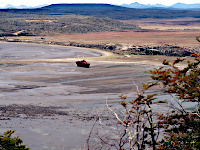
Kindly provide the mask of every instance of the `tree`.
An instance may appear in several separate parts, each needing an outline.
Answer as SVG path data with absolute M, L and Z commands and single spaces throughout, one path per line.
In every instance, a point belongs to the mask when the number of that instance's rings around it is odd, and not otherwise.
M 152 75 L 152 79 L 156 81 L 155 83 L 149 85 L 149 86 L 161 84 L 165 90 L 165 94 L 166 93 L 170 94 L 173 100 L 177 102 L 178 106 L 171 104 L 172 111 L 166 116 L 162 114 L 162 117 L 158 118 L 163 120 L 163 124 L 168 125 L 168 127 L 165 131 L 166 135 L 163 142 L 157 149 L 198 149 L 200 146 L 200 116 L 199 112 L 200 108 L 200 67 L 199 69 L 200 60 L 198 54 L 194 54 L 195 58 L 194 62 L 189 62 L 186 68 L 180 69 L 174 65 L 178 63 L 184 61 L 184 59 L 177 59 L 171 64 L 164 59 L 163 64 L 168 66 L 170 68 L 166 69 L 160 68 L 149 72 L 154 75 Z M 193 111 L 187 110 L 183 107 L 182 102 L 194 102 L 197 104 Z
M 22 145 L 23 141 L 18 137 L 14 137 L 14 138 L 11 137 L 12 135 L 15 131 L 9 130 L 5 132 L 4 135 L 0 135 L 0 150 L 29 150 L 29 148 L 26 148 L 26 145 Z
M 196 39 L 199 43 L 200 41 L 200 36 L 197 36 Z
M 149 148 L 156 149 L 198 149 L 200 146 L 200 104 L 200 67 L 199 69 L 200 59 L 199 54 L 194 54 L 194 62 L 186 62 L 188 63 L 186 67 L 182 69 L 177 67 L 176 65 L 186 60 L 177 58 L 172 64 L 165 60 L 164 59 L 163 64 L 167 67 L 163 67 L 150 71 L 153 81 L 149 83 L 143 85 L 143 89 L 139 90 L 137 86 L 137 91 L 137 97 L 133 100 L 128 102 L 126 96 L 121 95 L 121 105 L 124 109 L 124 113 L 118 113 L 110 108 L 107 103 L 108 108 L 114 115 L 118 122 L 118 125 L 116 125 L 116 129 L 119 134 L 117 135 L 113 135 L 113 131 L 108 135 L 103 137 L 102 135 L 98 134 L 98 138 L 100 139 L 101 145 L 118 149 L 136 149 L 140 150 Z M 156 94 L 145 94 L 148 90 L 156 86 L 160 88 L 166 93 L 170 95 L 172 99 L 172 102 L 165 100 L 156 101 Z M 160 105 L 165 106 L 169 108 L 169 110 L 162 113 L 155 112 L 153 107 L 156 105 Z M 183 106 L 183 104 L 189 102 L 196 103 L 196 107 L 192 109 L 194 110 L 189 110 Z M 107 129 L 111 128 L 107 125 Z

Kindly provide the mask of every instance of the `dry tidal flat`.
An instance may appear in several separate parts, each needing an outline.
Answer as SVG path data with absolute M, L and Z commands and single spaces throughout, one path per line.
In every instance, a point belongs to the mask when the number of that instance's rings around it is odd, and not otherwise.
M 39 45 L 12 43 L 0 43 L 0 44 L 0 75 L 0 108 L 1 114 L 0 119 L 0 130 L 1 134 L 7 130 L 16 130 L 15 135 L 20 137 L 27 146 L 33 150 L 54 149 L 58 150 L 79 149 L 84 149 L 90 131 L 95 119 L 98 114 L 105 120 L 111 115 L 106 107 L 105 103 L 107 99 L 110 106 L 120 107 L 119 102 L 120 100 L 118 96 L 121 94 L 127 95 L 129 100 L 134 96 L 133 92 L 135 88 L 133 81 L 138 85 L 151 79 L 146 71 L 157 67 L 157 64 L 151 64 L 135 62 L 98 61 L 99 56 L 107 58 L 109 54 L 94 50 L 68 47 Z M 90 68 L 77 67 L 74 61 L 84 59 L 90 60 L 91 66 Z

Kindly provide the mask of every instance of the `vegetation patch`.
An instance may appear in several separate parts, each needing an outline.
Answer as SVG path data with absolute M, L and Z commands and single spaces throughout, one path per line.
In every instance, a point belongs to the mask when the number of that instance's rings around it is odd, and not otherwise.
M 66 34 L 88 33 L 93 32 L 101 32 L 118 30 L 127 29 L 139 29 L 139 27 L 135 25 L 125 23 L 118 21 L 114 19 L 103 17 L 102 18 L 98 17 L 87 16 L 75 15 L 63 14 L 65 15 L 54 15 L 48 14 L 44 15 L 38 14 L 19 14 L 4 12 L 0 12 L 0 28 L 1 30 L 0 35 L 3 36 L 23 36 L 44 35 L 61 34 L 59 33 Z

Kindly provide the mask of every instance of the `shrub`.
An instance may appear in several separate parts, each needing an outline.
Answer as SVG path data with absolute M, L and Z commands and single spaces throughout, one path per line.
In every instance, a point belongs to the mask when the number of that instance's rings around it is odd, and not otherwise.
M 29 150 L 29 148 L 26 148 L 26 145 L 22 145 L 23 141 L 18 137 L 14 137 L 14 138 L 11 137 L 12 135 L 15 131 L 13 131 L 9 130 L 5 132 L 4 135 L 0 135 L 0 149 L 3 150 Z
M 110 130 L 110 126 L 113 126 L 113 123 L 104 127 L 111 131 L 108 136 L 106 131 L 104 137 L 98 130 L 97 135 L 101 144 L 101 148 L 110 147 L 121 150 L 124 149 L 136 149 L 141 150 L 150 148 L 154 150 L 157 149 L 198 149 L 200 146 L 200 109 L 199 105 L 200 99 L 200 67 L 199 69 L 200 59 L 196 54 L 193 62 L 188 62 L 188 65 L 184 69 L 179 69 L 176 65 L 185 59 L 176 59 L 172 64 L 165 60 L 162 63 L 167 66 L 166 68 L 162 67 L 151 71 L 153 81 L 143 85 L 143 89 L 139 90 L 137 86 L 137 95 L 135 99 L 128 102 L 126 96 L 121 95 L 121 105 L 124 109 L 124 113 L 120 112 L 118 113 L 113 110 L 107 105 L 108 109 L 114 114 L 118 122 L 115 129 L 118 134 L 114 134 L 114 130 Z M 165 100 L 156 101 L 156 94 L 147 94 L 146 91 L 156 86 L 160 88 L 166 93 L 170 95 L 172 99 L 172 102 Z M 193 111 L 184 108 L 182 104 L 185 102 L 195 102 L 196 106 Z M 160 109 L 166 106 L 170 109 L 162 113 L 157 112 L 152 108 L 156 105 L 161 105 Z

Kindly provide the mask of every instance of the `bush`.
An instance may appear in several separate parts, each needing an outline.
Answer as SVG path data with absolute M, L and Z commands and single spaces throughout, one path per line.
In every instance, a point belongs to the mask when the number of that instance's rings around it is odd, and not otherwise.
M 0 135 L 0 149 L 3 150 L 29 150 L 29 148 L 26 148 L 26 145 L 22 145 L 23 141 L 18 137 L 14 137 L 14 138 L 11 137 L 12 135 L 15 131 L 13 131 L 9 130 L 5 132 L 4 135 Z
M 122 150 L 123 149 L 136 149 L 140 150 L 149 148 L 154 150 L 157 149 L 186 149 L 199 149 L 200 145 L 200 109 L 199 105 L 200 101 L 200 67 L 199 69 L 200 59 L 196 54 L 194 62 L 188 62 L 187 68 L 179 69 L 176 65 L 185 60 L 181 59 L 177 59 L 172 64 L 164 60 L 163 64 L 167 66 L 166 69 L 163 67 L 150 71 L 153 81 L 143 85 L 143 89 L 139 90 L 137 86 L 137 95 L 135 99 L 128 102 L 126 96 L 121 95 L 121 105 L 124 110 L 118 113 L 111 109 L 107 103 L 107 108 L 113 113 L 118 123 L 114 130 L 109 127 L 114 125 L 112 122 L 109 126 L 105 126 L 103 131 L 106 134 L 104 135 L 98 130 L 95 136 L 99 138 L 101 148 L 113 148 Z M 172 102 L 165 100 L 156 101 L 156 94 L 147 94 L 146 91 L 156 86 L 161 88 L 164 93 L 168 94 L 172 97 Z M 182 104 L 185 102 L 195 102 L 196 106 L 193 111 L 184 108 Z M 169 107 L 169 109 L 163 113 L 154 111 L 156 105 L 161 106 L 160 109 Z M 113 131 L 108 134 L 106 130 Z

